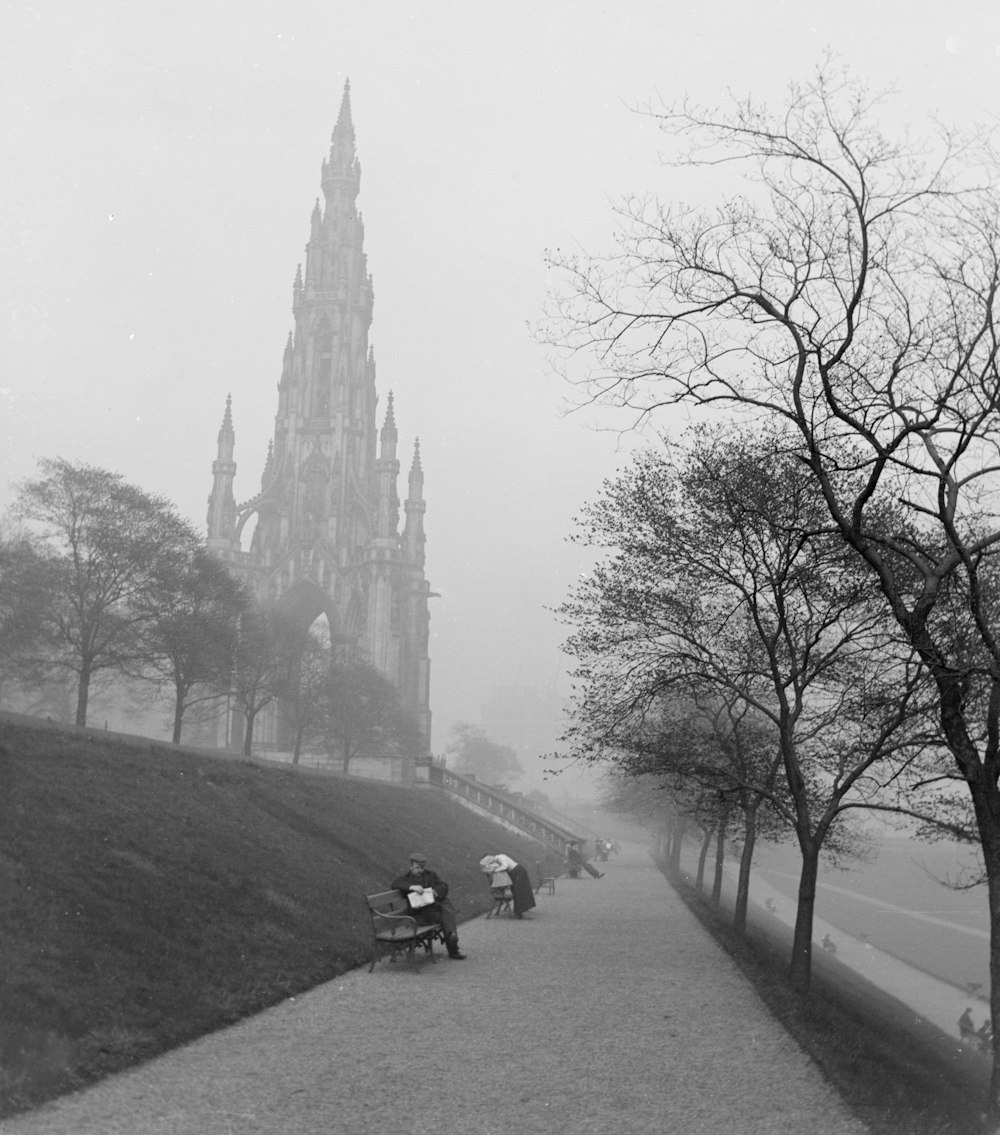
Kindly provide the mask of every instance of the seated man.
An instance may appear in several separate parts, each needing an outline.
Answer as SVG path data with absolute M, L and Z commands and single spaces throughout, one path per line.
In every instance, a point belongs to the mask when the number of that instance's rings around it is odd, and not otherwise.
M 603 878 L 603 873 L 599 872 L 588 863 L 584 858 L 579 848 L 575 845 L 571 845 L 566 849 L 567 860 L 571 876 L 575 877 L 574 872 L 578 874 L 580 868 L 585 869 L 593 878 Z
M 464 960 L 466 956 L 459 949 L 456 918 L 454 908 L 448 898 L 449 887 L 437 874 L 426 867 L 426 856 L 414 852 L 410 857 L 409 870 L 392 882 L 391 887 L 406 896 L 412 892 L 421 894 L 428 890 L 433 892 L 434 902 L 410 911 L 419 924 L 441 923 L 448 955 L 454 960 Z

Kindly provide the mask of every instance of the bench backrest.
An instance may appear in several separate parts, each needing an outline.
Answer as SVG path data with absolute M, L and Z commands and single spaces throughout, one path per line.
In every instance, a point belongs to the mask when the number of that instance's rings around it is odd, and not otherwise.
M 408 900 L 398 891 L 392 890 L 368 895 L 364 898 L 371 913 L 392 914 L 410 914 Z
M 365 896 L 365 900 L 371 919 L 373 931 L 377 936 L 411 937 L 417 933 L 417 924 L 410 910 L 407 899 L 397 891 L 387 891 Z

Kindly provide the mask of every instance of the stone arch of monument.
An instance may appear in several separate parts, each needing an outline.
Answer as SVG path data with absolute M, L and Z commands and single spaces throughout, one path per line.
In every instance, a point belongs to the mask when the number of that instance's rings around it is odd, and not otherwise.
M 300 580 L 280 596 L 276 604 L 277 612 L 305 635 L 316 620 L 322 615 L 326 615 L 332 637 L 339 632 L 335 610 L 331 597 L 317 584 L 310 580 Z

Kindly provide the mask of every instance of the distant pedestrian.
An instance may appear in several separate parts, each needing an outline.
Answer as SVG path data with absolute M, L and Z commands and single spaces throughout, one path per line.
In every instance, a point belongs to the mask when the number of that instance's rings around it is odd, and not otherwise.
M 971 1007 L 967 1007 L 960 1017 L 958 1023 L 958 1027 L 961 1039 L 969 1039 L 976 1037 L 976 1030 L 972 1016 Z

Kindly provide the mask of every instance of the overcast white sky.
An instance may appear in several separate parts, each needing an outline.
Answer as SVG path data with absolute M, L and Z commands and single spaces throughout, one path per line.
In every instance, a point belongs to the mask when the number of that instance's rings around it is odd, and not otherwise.
M 6 1 L 0 9 L 0 342 L 0 509 L 40 456 L 58 456 L 100 464 L 174 501 L 201 528 L 227 392 L 233 395 L 238 500 L 256 492 L 277 406 L 276 386 L 291 315 L 291 291 L 345 79 L 349 77 L 362 173 L 361 201 L 376 299 L 373 333 L 381 394 L 394 390 L 404 471 L 418 435 L 426 478 L 429 578 L 441 596 L 432 607 L 432 702 L 438 751 L 455 720 L 474 720 L 495 686 L 510 681 L 567 691 L 561 631 L 549 613 L 587 561 L 565 541 L 576 513 L 624 458 L 613 433 L 595 431 L 593 413 L 561 414 L 566 393 L 527 328 L 539 318 L 547 287 L 545 248 L 604 250 L 613 234 L 612 201 L 635 191 L 671 196 L 673 173 L 659 164 L 656 126 L 631 108 L 685 94 L 713 103 L 731 90 L 779 100 L 789 79 L 807 77 L 828 47 L 873 83 L 899 86 L 898 115 L 919 129 L 932 110 L 953 121 L 1000 110 L 1000 5 L 923 0 L 688 4 L 659 0 L 343 2 L 339 0 Z

